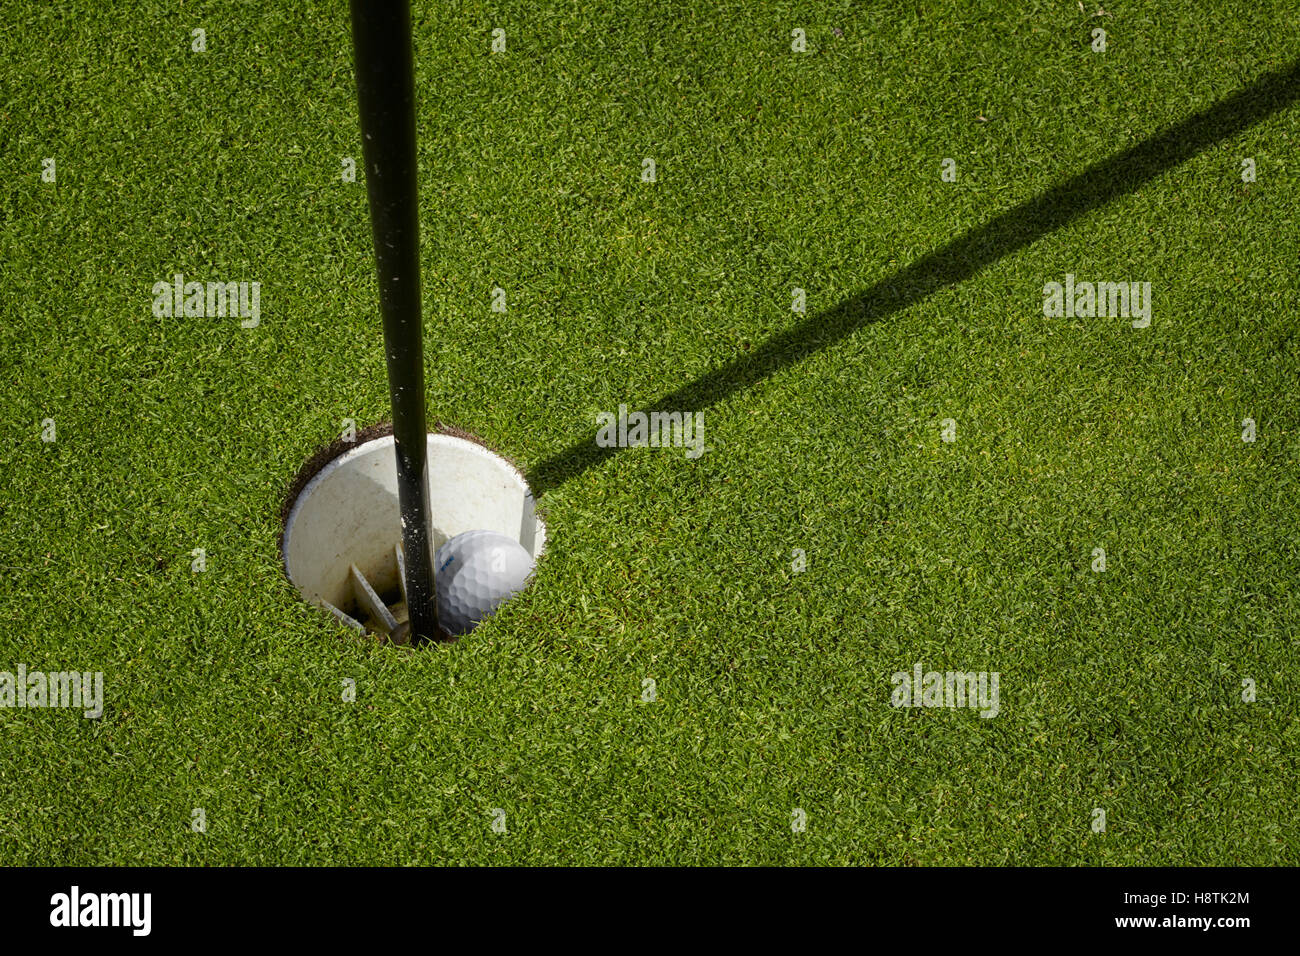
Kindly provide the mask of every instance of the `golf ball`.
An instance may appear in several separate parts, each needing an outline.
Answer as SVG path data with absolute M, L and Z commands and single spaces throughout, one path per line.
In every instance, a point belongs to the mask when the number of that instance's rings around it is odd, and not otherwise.
M 534 559 L 518 542 L 503 534 L 485 530 L 474 530 L 455 535 L 438 548 L 435 556 L 437 601 L 440 626 L 454 636 L 466 634 L 488 617 L 513 594 L 523 588 L 534 567 Z

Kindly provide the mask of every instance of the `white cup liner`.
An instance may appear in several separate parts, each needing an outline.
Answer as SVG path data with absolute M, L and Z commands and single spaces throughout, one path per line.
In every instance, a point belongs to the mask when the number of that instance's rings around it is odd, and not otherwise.
M 393 438 L 391 434 L 359 443 L 326 463 L 298 492 L 285 522 L 281 549 L 288 578 L 306 601 L 354 616 L 357 601 L 350 569 L 353 564 L 380 596 L 397 592 L 400 586 L 395 547 L 402 541 Z M 428 475 L 433 549 L 461 532 L 483 529 L 498 532 L 518 541 L 536 560 L 545 547 L 545 525 L 535 511 L 533 496 L 521 472 L 511 463 L 479 443 L 451 434 L 428 434 Z

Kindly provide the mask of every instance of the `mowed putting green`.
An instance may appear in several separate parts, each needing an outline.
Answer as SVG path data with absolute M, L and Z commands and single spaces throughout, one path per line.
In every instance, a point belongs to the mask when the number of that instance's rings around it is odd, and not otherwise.
M 387 419 L 388 400 L 346 5 L 64 4 L 14 9 L 0 38 L 0 521 L 0 862 L 26 864 L 1295 864 L 1300 861 L 1297 663 L 1300 469 L 1299 27 L 1292 2 L 1160 4 L 937 3 L 906 11 L 847 3 L 593 3 L 421 4 L 414 10 L 428 418 L 472 434 L 523 469 L 546 522 L 547 548 L 529 588 L 460 643 L 413 652 L 377 645 L 300 600 L 280 565 L 281 507 L 300 466 L 324 445 Z M 101 716 L 26 693 L 31 674 L 103 674 Z

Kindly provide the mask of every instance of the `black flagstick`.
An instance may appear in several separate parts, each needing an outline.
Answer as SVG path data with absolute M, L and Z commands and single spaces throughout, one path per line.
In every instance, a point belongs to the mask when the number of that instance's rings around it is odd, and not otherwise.
M 353 42 L 364 161 L 382 314 L 395 443 L 397 475 L 412 643 L 440 638 L 430 535 L 419 262 L 413 59 L 409 0 L 351 0 Z

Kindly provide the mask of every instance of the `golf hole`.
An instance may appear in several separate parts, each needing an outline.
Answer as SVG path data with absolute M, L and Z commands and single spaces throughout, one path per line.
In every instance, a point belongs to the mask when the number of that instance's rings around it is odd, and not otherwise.
M 305 464 L 286 503 L 281 548 L 286 574 L 304 600 L 325 609 L 347 625 L 387 643 L 406 644 L 410 637 L 406 619 L 394 440 L 390 429 L 380 427 L 360 434 L 355 442 L 337 442 Z M 525 478 L 513 464 L 464 433 L 442 431 L 428 434 L 428 483 L 432 521 L 431 542 L 433 550 L 462 532 L 481 530 L 497 532 L 519 543 L 535 561 L 544 552 L 546 531 Z

